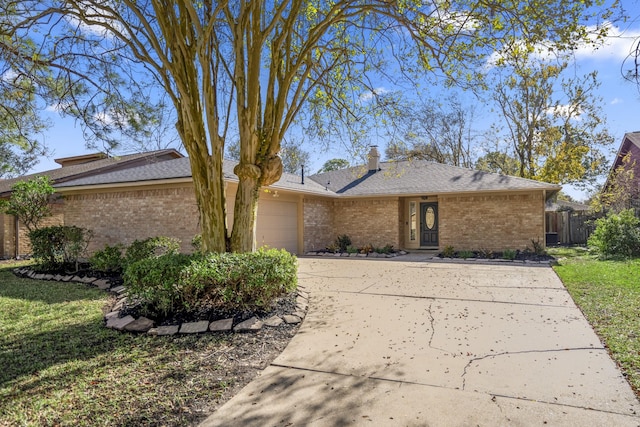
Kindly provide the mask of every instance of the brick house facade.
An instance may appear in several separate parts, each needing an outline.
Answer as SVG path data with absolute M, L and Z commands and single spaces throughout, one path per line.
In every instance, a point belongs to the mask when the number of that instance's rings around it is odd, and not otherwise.
M 360 167 L 307 177 L 284 174 L 280 180 L 260 193 L 256 234 L 257 246 L 283 247 L 297 254 L 327 248 L 339 235 L 347 234 L 356 248 L 370 244 L 377 248 L 387 245 L 407 249 L 440 249 L 451 245 L 457 250 L 489 249 L 495 251 L 525 248 L 535 241 L 545 244 L 545 201 L 561 187 L 553 185 L 426 162 L 416 162 L 412 164 L 380 163 L 369 169 Z M 137 239 L 161 235 L 175 237 L 182 241 L 182 251 L 191 251 L 191 239 L 199 232 L 198 215 L 188 159 L 182 158 L 156 164 L 69 181 L 56 186 L 57 191 L 64 195 L 64 223 L 92 229 L 94 234 L 90 252 L 117 243 L 128 244 Z M 233 173 L 233 163 L 225 163 L 224 172 L 227 185 L 227 222 L 232 225 L 234 196 L 237 179 Z M 426 233 L 430 233 L 432 240 L 425 240 Z

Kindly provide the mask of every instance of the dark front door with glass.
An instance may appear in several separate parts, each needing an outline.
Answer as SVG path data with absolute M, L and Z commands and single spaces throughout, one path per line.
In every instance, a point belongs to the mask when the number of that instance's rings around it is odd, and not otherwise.
M 420 246 L 438 246 L 438 203 L 420 203 L 421 219 Z

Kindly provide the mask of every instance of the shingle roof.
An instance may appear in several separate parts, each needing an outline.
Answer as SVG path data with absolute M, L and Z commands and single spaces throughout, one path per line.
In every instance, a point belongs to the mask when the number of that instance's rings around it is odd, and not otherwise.
M 601 189 L 602 192 L 607 191 L 610 185 L 609 180 L 612 179 L 614 172 L 622 163 L 623 158 L 632 150 L 632 146 L 635 145 L 640 150 L 640 131 L 625 133 L 624 137 L 609 171 L 606 182 Z
M 185 178 L 192 178 L 191 170 L 188 157 L 137 167 L 68 181 L 55 186 L 61 189 L 69 187 L 87 186 L 159 181 L 163 180 Z M 270 188 L 309 193 L 320 193 L 325 194 L 330 191 L 312 180 L 306 180 L 305 184 L 301 184 L 301 177 L 293 174 L 283 173 L 279 181 L 270 186 Z M 238 162 L 226 159 L 223 164 L 223 175 L 225 180 L 237 182 L 238 178 L 232 171 Z
M 554 191 L 560 190 L 560 186 L 531 180 L 472 170 L 425 161 L 414 161 L 410 162 L 389 162 L 381 164 L 381 170 L 374 172 L 368 172 L 362 167 L 356 167 L 309 176 L 302 185 L 300 176 L 284 172 L 279 181 L 268 187 L 298 192 L 338 196 L 368 196 L 440 194 L 460 192 L 544 189 Z M 191 171 L 188 157 L 141 166 L 67 181 L 54 186 L 60 189 L 73 187 L 148 182 L 184 178 L 191 178 Z M 224 178 L 229 181 L 238 181 L 233 169 L 238 162 L 225 160 L 223 167 Z
M 33 177 L 45 175 L 49 176 L 54 183 L 60 183 L 74 179 L 88 176 L 93 174 L 107 172 L 116 168 L 126 167 L 127 163 L 134 163 L 148 159 L 149 162 L 153 162 L 160 157 L 169 155 L 178 156 L 183 156 L 173 149 L 169 149 L 111 157 L 103 159 L 59 168 L 27 175 L 15 178 L 0 181 L 0 196 L 6 195 L 11 192 L 12 185 L 20 181 L 24 181 Z
M 540 190 L 544 189 L 554 191 L 560 190 L 560 186 L 532 180 L 473 170 L 427 161 L 404 161 L 400 162 L 384 162 L 380 164 L 380 170 L 373 172 L 367 171 L 365 167 L 355 167 L 313 175 L 308 177 L 338 194 L 348 196 L 404 195 L 437 194 L 464 192 L 518 190 Z

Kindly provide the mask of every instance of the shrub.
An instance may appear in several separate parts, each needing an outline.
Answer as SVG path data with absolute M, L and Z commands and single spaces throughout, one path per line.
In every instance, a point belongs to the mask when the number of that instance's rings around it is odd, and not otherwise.
M 123 256 L 124 246 L 120 244 L 116 244 L 115 246 L 106 245 L 104 249 L 96 252 L 90 257 L 89 261 L 91 266 L 94 270 L 108 272 L 121 272 L 124 264 L 124 258 Z
M 464 250 L 465 251 L 460 251 L 458 255 L 461 258 L 465 259 L 472 258 L 474 257 L 474 253 L 472 251 Z
M 368 254 L 374 251 L 374 249 L 372 245 L 370 244 L 368 244 L 363 246 L 358 249 L 358 252 L 362 254 Z
M 339 247 L 334 243 L 333 243 L 326 247 L 327 252 L 334 253 L 340 252 L 339 251 Z
M 451 258 L 455 255 L 455 251 L 453 246 L 449 245 L 445 247 L 442 253 L 443 257 L 447 258 Z
M 201 234 L 197 234 L 192 238 L 191 243 L 192 247 L 195 252 L 201 252 L 202 248 L 202 236 Z
M 334 244 L 338 249 L 341 252 L 346 252 L 348 247 L 352 244 L 351 240 L 349 236 L 345 234 L 337 236 L 337 237 L 334 243 Z
M 516 251 L 511 249 L 505 249 L 502 254 L 502 258 L 506 260 L 514 260 L 516 257 Z
M 183 297 L 180 292 L 181 290 L 178 284 L 183 270 L 192 262 L 194 256 L 182 254 L 167 254 L 158 257 L 145 258 L 127 265 L 123 277 L 128 290 L 129 297 L 140 299 L 148 313 L 166 315 L 178 311 Z
M 634 216 L 633 208 L 620 212 L 619 214 L 611 213 L 604 218 L 600 218 L 595 221 L 596 228 L 588 240 L 588 246 L 594 248 L 604 256 L 621 256 L 625 257 L 640 256 L 640 220 Z
M 492 259 L 494 256 L 494 254 L 492 250 L 487 248 L 482 248 L 478 250 L 478 256 L 479 258 Z
M 143 301 L 148 312 L 165 315 L 184 311 L 194 312 L 213 307 L 222 311 L 237 310 L 252 310 L 268 308 L 276 298 L 294 290 L 297 283 L 297 267 L 296 258 L 284 250 L 268 249 L 261 249 L 254 253 L 245 253 L 195 254 L 191 255 L 177 254 L 168 254 L 155 258 L 147 258 L 131 264 L 125 272 L 124 277 L 130 295 Z
M 532 246 L 531 247 L 531 252 L 532 252 L 537 255 L 544 255 L 546 252 L 542 244 L 539 240 L 540 239 L 531 239 Z
M 356 247 L 352 246 L 348 246 L 347 249 L 347 253 L 351 254 L 354 253 L 358 253 L 358 249 Z
M 157 236 L 141 240 L 136 240 L 127 248 L 124 261 L 125 267 L 143 259 L 158 257 L 167 254 L 177 254 L 180 249 L 180 243 L 178 239 L 164 236 Z
M 74 265 L 76 272 L 78 268 L 77 264 L 80 257 L 84 254 L 92 236 L 92 232 L 86 229 L 74 226 L 52 226 L 30 231 L 29 236 L 32 246 L 32 254 L 43 270 L 55 270 L 64 268 Z

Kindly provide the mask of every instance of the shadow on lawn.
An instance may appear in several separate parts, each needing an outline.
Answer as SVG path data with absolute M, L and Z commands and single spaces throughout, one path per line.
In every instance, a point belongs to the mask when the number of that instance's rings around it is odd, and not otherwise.
M 20 278 L 14 275 L 11 268 L 2 268 L 0 271 L 0 298 L 20 299 L 32 301 L 39 301 L 49 304 L 56 304 L 82 300 L 95 301 L 106 298 L 104 292 L 81 283 L 69 283 L 52 281 L 34 280 L 26 278 Z
M 89 360 L 107 352 L 112 352 L 119 346 L 127 345 L 116 332 L 103 328 L 101 317 L 97 317 L 95 322 L 69 325 L 55 329 L 49 329 L 43 324 L 44 331 L 34 331 L 21 333 L 19 341 L 5 336 L 0 336 L 0 387 L 23 376 L 33 375 L 52 366 L 63 364 L 70 361 Z M 16 393 L 28 392 L 28 389 L 15 389 Z M 32 385 L 26 388 L 33 388 L 33 382 L 27 382 Z

